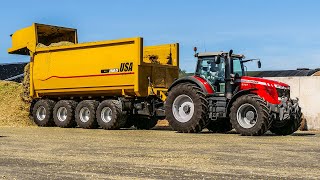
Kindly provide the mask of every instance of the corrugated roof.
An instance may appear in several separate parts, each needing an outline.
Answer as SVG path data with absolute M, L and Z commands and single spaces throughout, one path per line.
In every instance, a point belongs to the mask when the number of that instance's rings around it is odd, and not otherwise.
M 5 64 L 0 64 L 0 80 L 2 80 L 11 79 L 18 82 L 19 80 L 20 82 L 23 77 L 21 77 L 18 75 L 20 75 L 24 73 L 24 68 L 27 63 L 10 63 L 12 64 L 7 63 Z M 14 78 L 18 76 L 20 78 Z
M 317 73 L 320 69 L 300 69 L 296 70 L 287 70 L 269 71 L 263 71 L 251 72 L 247 74 L 257 77 L 284 77 L 301 76 L 311 76 L 315 74 L 320 74 L 318 73 Z

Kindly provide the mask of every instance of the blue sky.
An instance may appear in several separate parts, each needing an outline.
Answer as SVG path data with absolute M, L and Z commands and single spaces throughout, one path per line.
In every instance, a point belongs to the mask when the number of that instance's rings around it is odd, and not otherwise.
M 180 67 L 190 72 L 194 71 L 196 61 L 193 57 L 193 47 L 197 46 L 200 51 L 226 51 L 232 48 L 234 52 L 244 54 L 249 58 L 262 58 L 262 70 L 295 69 L 299 67 L 316 68 L 320 67 L 320 25 L 319 21 L 320 13 L 320 1 L 314 0 L 295 1 L 291 0 L 230 0 L 226 1 L 210 0 L 129 0 L 77 0 L 56 0 L 52 1 L 34 0 L 13 0 L 9 1 L 3 0 L 0 5 L 0 63 L 8 63 L 20 61 L 28 61 L 29 58 L 24 56 L 8 55 L 7 50 L 11 45 L 10 34 L 19 29 L 30 25 L 34 22 L 78 28 L 79 42 L 105 40 L 140 36 L 144 37 L 144 44 L 149 45 L 180 42 Z M 256 63 L 248 64 L 248 69 L 256 70 Z

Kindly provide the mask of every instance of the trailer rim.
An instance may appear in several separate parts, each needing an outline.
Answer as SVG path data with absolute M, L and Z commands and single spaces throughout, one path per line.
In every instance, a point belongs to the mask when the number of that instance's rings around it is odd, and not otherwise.
M 88 122 L 90 119 L 90 111 L 88 107 L 85 107 L 81 108 L 79 115 L 80 116 L 80 120 L 83 122 Z
M 44 106 L 39 106 L 39 107 L 36 112 L 36 115 L 39 121 L 43 121 L 45 119 L 47 112 L 46 114 L 46 110 Z
M 104 107 L 101 112 L 101 117 L 102 121 L 106 122 L 107 123 L 111 121 L 112 119 L 112 109 L 109 107 Z
M 175 98 L 174 103 L 173 101 L 172 111 L 174 116 L 179 122 L 184 123 L 188 122 L 193 116 L 194 112 L 194 104 L 192 100 L 188 95 L 184 94 L 182 94 Z
M 60 107 L 58 110 L 57 114 L 58 120 L 62 122 L 66 120 L 67 118 L 67 111 L 66 107 Z

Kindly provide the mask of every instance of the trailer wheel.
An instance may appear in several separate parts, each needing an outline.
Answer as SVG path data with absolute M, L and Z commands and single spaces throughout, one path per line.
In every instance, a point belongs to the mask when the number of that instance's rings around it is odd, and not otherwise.
M 58 127 L 67 128 L 74 127 L 76 126 L 75 117 L 75 109 L 77 105 L 77 102 L 72 100 L 62 100 L 58 102 L 57 102 L 53 110 L 54 121 L 55 123 Z
M 292 134 L 299 129 L 299 128 L 301 124 L 302 119 L 301 108 L 299 108 L 299 110 L 297 114 L 290 115 L 292 116 L 286 120 L 280 121 L 282 122 L 277 121 L 273 122 L 270 129 L 271 132 L 276 134 L 279 135 L 288 135 Z
M 231 110 L 231 114 L 230 112 L 232 126 L 236 129 L 236 131 L 242 135 L 251 136 L 263 135 L 269 129 L 271 122 L 271 120 L 269 112 L 270 112 L 266 102 L 258 96 L 256 95 L 246 95 L 239 97 L 233 104 Z
M 211 121 L 207 126 L 206 128 L 210 131 L 214 133 L 225 133 L 232 130 L 232 124 L 231 124 L 229 119 L 224 119 L 216 121 Z
M 52 126 L 54 125 L 53 118 L 53 108 L 55 104 L 55 102 L 51 100 L 38 100 L 33 107 L 32 113 L 34 121 L 38 126 L 44 126 L 42 127 L 48 126 Z
M 82 128 L 90 129 L 97 128 L 98 126 L 96 119 L 96 115 L 95 117 L 97 107 L 99 103 L 98 101 L 92 100 L 84 100 L 79 103 L 76 108 L 75 115 L 76 118 L 75 119 L 78 126 Z
M 165 105 L 166 118 L 169 122 L 170 126 L 175 130 L 179 132 L 189 133 L 193 133 L 200 132 L 209 122 L 207 111 L 208 103 L 206 99 L 205 100 L 205 95 L 200 88 L 195 85 L 186 83 L 175 86 L 171 91 L 169 91 L 167 99 Z
M 152 128 L 157 124 L 158 120 L 157 118 L 153 117 L 137 116 L 135 116 L 134 121 L 134 126 L 138 129 L 144 130 L 148 130 Z
M 97 111 L 96 115 L 98 124 L 104 129 L 112 130 L 121 128 L 125 125 L 126 121 L 126 115 L 122 110 L 122 102 L 118 100 L 106 100 L 102 102 L 101 102 L 97 109 Z

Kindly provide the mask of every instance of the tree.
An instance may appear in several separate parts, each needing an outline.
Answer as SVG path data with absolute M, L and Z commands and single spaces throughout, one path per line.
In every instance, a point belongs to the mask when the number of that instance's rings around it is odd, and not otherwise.
M 181 70 L 179 67 L 179 78 L 181 78 L 187 76 L 187 74 L 185 70 Z

